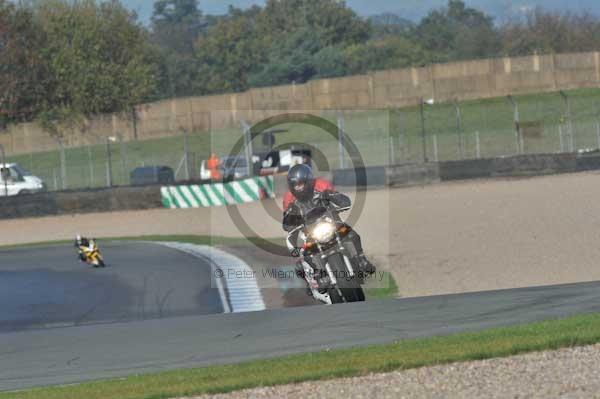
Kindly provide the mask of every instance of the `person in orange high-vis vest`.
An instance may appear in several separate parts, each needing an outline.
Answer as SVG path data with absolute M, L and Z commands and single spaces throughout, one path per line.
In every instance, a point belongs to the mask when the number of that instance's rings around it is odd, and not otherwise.
M 216 181 L 221 180 L 222 176 L 222 175 L 219 169 L 220 161 L 218 157 L 217 157 L 213 152 L 207 161 L 207 168 L 210 170 L 211 174 L 211 179 Z

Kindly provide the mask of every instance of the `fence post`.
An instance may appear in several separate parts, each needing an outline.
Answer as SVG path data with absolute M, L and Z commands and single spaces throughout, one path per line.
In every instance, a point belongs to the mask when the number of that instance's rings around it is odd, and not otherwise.
M 252 148 L 252 136 L 251 127 L 243 118 L 240 122 L 242 126 L 243 130 L 244 140 L 244 147 L 246 159 L 248 167 L 248 174 L 253 177 L 254 171 L 252 160 L 253 149 Z M 233 154 L 237 156 L 239 154 Z
M 394 118 L 390 120 L 390 135 L 392 138 L 392 142 L 394 142 L 393 137 L 394 133 L 396 136 L 397 142 L 393 148 L 394 150 L 394 163 L 396 162 L 395 151 L 397 146 L 399 149 L 399 157 L 401 162 L 406 162 L 408 158 L 407 153 L 407 146 L 406 133 L 403 129 L 402 120 L 402 114 L 400 109 L 396 109 L 390 113 L 390 118 Z
M 395 163 L 395 157 L 394 138 L 393 136 L 390 132 L 389 141 L 389 165 L 394 165 Z
M 131 110 L 132 123 L 133 127 L 133 137 L 136 142 L 138 139 L 138 134 L 137 119 L 138 119 L 136 107 L 134 105 Z
M 90 187 L 93 187 L 94 185 L 94 169 L 92 152 L 90 144 L 88 143 L 87 149 L 88 151 L 88 157 L 90 176 Z
M 399 110 L 399 123 L 400 129 L 399 140 L 399 144 L 401 149 L 402 159 L 403 162 L 408 162 L 410 150 L 409 145 L 410 144 L 408 136 L 408 130 L 405 125 L 403 130 L 402 127 L 402 115 Z
M 112 169 L 111 151 L 110 144 L 111 138 L 107 136 L 106 143 L 106 147 L 107 167 L 107 186 L 111 188 L 113 184 Z
M 187 129 L 183 128 L 182 130 L 183 138 L 184 153 L 185 173 L 185 178 L 188 182 L 190 180 L 190 176 L 189 157 L 189 149 L 188 134 Z
M 408 161 L 406 145 L 407 147 L 407 145 L 405 137 L 403 134 L 399 134 L 398 137 L 398 141 L 397 145 L 399 149 L 399 154 L 400 162 L 406 162 Z
M 438 162 L 438 149 L 437 136 L 435 133 L 432 138 L 433 138 L 433 148 L 434 162 Z
M 427 152 L 426 139 L 425 118 L 424 111 L 425 103 L 423 98 L 421 98 L 420 101 L 420 106 L 421 128 L 421 138 L 422 144 L 423 158 L 423 162 L 426 163 L 428 162 Z
M 58 141 L 60 152 L 61 174 L 61 189 L 66 190 L 68 186 L 67 182 L 67 178 L 66 157 L 65 150 L 63 142 L 60 138 Z
M 461 112 L 459 104 L 457 100 L 454 101 L 454 102 L 456 113 L 457 133 L 458 137 L 459 155 L 460 159 L 464 159 L 465 154 L 464 153 L 464 140 L 462 128 L 462 119 Z
M 569 148 L 570 152 L 574 152 L 575 143 L 574 136 L 572 121 L 571 106 L 571 102 L 569 96 L 563 91 L 559 91 L 560 94 L 565 104 L 566 110 L 567 125 L 568 129 L 569 141 Z
M 480 134 L 479 131 L 476 131 L 475 133 L 476 151 L 476 157 L 477 159 L 481 158 L 480 138 Z
M 560 152 L 565 152 L 564 149 L 564 142 L 562 126 L 561 122 L 559 122 L 558 127 L 559 136 L 560 148 Z
M 117 136 L 118 137 L 119 143 L 121 167 L 122 173 L 122 177 L 123 179 L 122 184 L 127 184 L 126 163 L 126 151 L 125 144 L 123 139 L 123 135 L 119 132 Z
M 340 169 L 345 169 L 345 158 L 344 147 L 345 123 L 343 114 L 340 112 L 338 112 L 337 120 L 338 130 L 338 155 L 339 157 Z
M 516 150 L 517 154 L 523 154 L 523 141 L 521 136 L 520 123 L 520 117 L 518 104 L 512 95 L 506 96 L 513 106 L 513 118 L 515 126 L 515 130 Z

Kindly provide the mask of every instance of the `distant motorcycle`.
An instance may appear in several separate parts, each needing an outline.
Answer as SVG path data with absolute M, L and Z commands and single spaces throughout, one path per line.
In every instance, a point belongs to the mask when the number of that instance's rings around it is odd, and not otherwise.
M 95 239 L 89 239 L 89 246 L 82 245 L 78 246 L 79 256 L 81 260 L 92 266 L 96 268 L 102 268 L 106 267 L 102 256 Z
M 350 259 L 348 252 L 344 247 L 345 238 L 352 229 L 349 225 L 339 220 L 337 214 L 350 208 L 333 209 L 325 204 L 321 205 L 308 212 L 304 218 L 304 223 L 288 233 L 288 243 L 295 233 L 300 231 L 300 239 L 304 240 L 300 255 L 301 259 L 296 272 L 305 279 L 312 296 L 316 299 L 326 304 L 331 304 L 347 302 L 360 302 L 365 300 L 365 295 L 361 286 L 363 282 L 358 274 L 359 266 Z M 318 281 L 327 281 L 327 289 L 322 289 Z M 312 262 L 313 267 L 306 261 Z

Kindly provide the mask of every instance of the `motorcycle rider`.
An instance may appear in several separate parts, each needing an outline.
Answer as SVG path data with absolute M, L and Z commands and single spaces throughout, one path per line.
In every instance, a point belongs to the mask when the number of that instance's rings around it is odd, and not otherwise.
M 340 208 L 350 207 L 351 201 L 349 197 L 336 191 L 332 183 L 322 178 L 314 178 L 311 167 L 305 164 L 299 164 L 294 166 L 289 170 L 287 179 L 289 190 L 284 196 L 283 203 L 284 214 L 283 221 L 283 229 L 288 232 L 302 224 L 303 216 L 312 209 L 318 206 L 319 200 L 327 201 L 335 207 Z M 346 245 L 352 258 L 357 260 L 359 265 L 359 277 L 364 278 L 365 274 L 373 274 L 376 270 L 364 254 L 360 237 L 353 229 L 346 237 L 351 245 Z M 299 231 L 287 242 L 292 256 L 300 257 L 300 250 L 297 246 Z M 310 259 L 305 259 L 310 265 L 314 267 Z
M 85 262 L 87 259 L 86 260 L 86 255 L 84 253 L 81 249 L 82 246 L 85 247 L 89 248 L 91 251 L 93 248 L 89 239 L 85 237 L 83 237 L 79 234 L 77 234 L 74 246 L 76 247 L 78 251 L 78 255 L 81 262 Z

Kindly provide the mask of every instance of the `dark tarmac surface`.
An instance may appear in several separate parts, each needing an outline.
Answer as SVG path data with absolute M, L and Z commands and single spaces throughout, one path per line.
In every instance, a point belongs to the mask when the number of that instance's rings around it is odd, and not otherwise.
M 315 306 L 270 310 L 261 312 L 180 317 L 118 323 L 32 330 L 0 334 L 0 390 L 12 390 L 43 385 L 63 384 L 181 368 L 243 361 L 325 349 L 391 342 L 401 339 L 439 335 L 531 322 L 591 312 L 600 312 L 600 282 L 577 284 L 371 302 L 330 306 Z M 148 262 L 159 254 L 172 258 L 169 264 L 177 264 L 182 255 L 163 251 L 144 244 L 147 255 Z M 124 246 L 120 248 L 127 253 L 135 249 Z M 132 307 L 114 304 L 115 309 Z M 196 280 L 187 275 L 181 280 Z M 195 268 L 180 271 L 194 273 Z M 167 273 L 164 277 L 175 278 Z
M 150 243 L 100 243 L 100 248 L 105 256 L 108 267 L 104 269 L 96 269 L 77 260 L 75 248 L 68 245 L 0 250 L 0 332 L 12 331 L 61 325 L 78 325 L 91 323 L 141 320 L 216 313 L 222 313 L 223 309 L 218 291 L 210 288 L 210 265 L 200 259 L 179 251 Z

